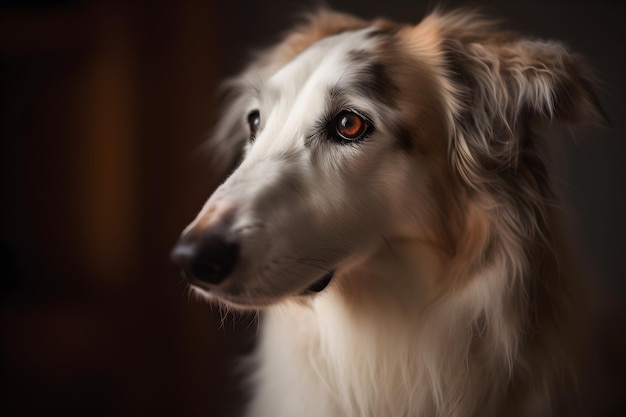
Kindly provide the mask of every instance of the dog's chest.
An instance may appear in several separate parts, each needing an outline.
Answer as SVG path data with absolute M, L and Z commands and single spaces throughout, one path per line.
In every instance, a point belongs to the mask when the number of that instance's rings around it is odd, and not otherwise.
M 408 346 L 402 343 L 387 344 L 384 340 L 394 340 L 381 336 L 380 340 L 372 339 L 370 333 L 355 327 L 350 317 L 346 317 L 340 306 L 328 299 L 327 310 L 321 312 L 296 304 L 273 309 L 264 317 L 260 344 L 257 353 L 257 365 L 253 400 L 249 408 L 256 417 L 319 416 L 352 416 L 411 415 L 412 410 L 432 410 L 432 404 L 426 394 L 427 390 L 417 390 L 419 377 L 407 368 L 406 358 Z

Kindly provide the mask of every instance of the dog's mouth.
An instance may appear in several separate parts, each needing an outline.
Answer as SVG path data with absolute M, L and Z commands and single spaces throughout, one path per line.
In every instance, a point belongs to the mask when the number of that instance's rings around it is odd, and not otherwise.
M 335 271 L 330 271 L 332 272 L 327 273 L 324 277 L 314 283 L 302 292 L 302 295 L 309 295 L 322 292 L 331 282 L 334 275 Z
M 210 299 L 217 300 L 228 305 L 238 308 L 245 309 L 257 309 L 270 306 L 280 301 L 280 299 L 263 297 L 254 299 L 244 296 L 228 293 L 220 292 L 214 288 L 209 288 L 200 282 L 195 281 L 191 283 L 191 287 L 198 291 L 202 295 Z M 315 282 L 304 290 L 296 294 L 299 296 L 312 296 L 325 290 L 333 279 L 335 271 L 331 271 Z M 296 295 L 292 293 L 291 296 Z

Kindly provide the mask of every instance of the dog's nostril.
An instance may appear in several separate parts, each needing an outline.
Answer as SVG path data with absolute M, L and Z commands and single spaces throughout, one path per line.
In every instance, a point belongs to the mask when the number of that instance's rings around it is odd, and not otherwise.
M 239 246 L 235 243 L 227 242 L 223 237 L 216 233 L 207 232 L 209 233 L 184 235 L 179 241 L 173 250 L 171 255 L 172 261 L 180 267 L 184 276 L 189 279 L 196 279 L 209 284 L 219 284 L 231 273 L 237 261 L 239 250 Z

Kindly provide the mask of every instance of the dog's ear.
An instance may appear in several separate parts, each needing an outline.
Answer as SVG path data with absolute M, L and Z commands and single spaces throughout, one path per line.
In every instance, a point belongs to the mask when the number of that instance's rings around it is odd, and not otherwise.
M 575 122 L 584 121 L 599 125 L 608 125 L 608 120 L 600 105 L 592 86 L 591 78 L 581 58 L 570 52 L 561 43 L 520 39 L 504 34 L 498 34 L 481 42 L 464 43 L 462 38 L 445 40 L 445 46 L 451 67 L 462 82 L 465 93 L 466 105 L 470 108 L 483 110 L 486 116 L 513 125 L 534 119 L 558 120 L 566 122 Z
M 207 143 L 206 147 L 211 159 L 211 163 L 217 173 L 224 174 L 231 170 L 238 164 L 249 137 L 246 117 L 251 108 L 256 92 L 266 79 L 304 50 L 314 43 L 326 37 L 346 31 L 365 27 L 367 22 L 346 14 L 332 11 L 325 9 L 321 9 L 314 13 L 306 16 L 303 23 L 297 26 L 286 34 L 281 42 L 266 50 L 256 54 L 252 62 L 241 74 L 226 81 L 222 87 L 223 94 L 221 116 L 214 129 L 212 136 Z
M 516 166 L 520 148 L 525 146 L 529 127 L 536 121 L 590 122 L 599 125 L 609 124 L 592 87 L 592 81 L 582 60 L 559 43 L 522 39 L 518 35 L 499 30 L 498 23 L 482 18 L 474 13 L 463 10 L 445 14 L 438 12 L 428 17 L 415 28 L 417 32 L 437 39 L 438 48 L 437 55 L 445 75 L 444 88 L 448 109 L 452 138 L 453 154 L 459 167 L 493 170 Z

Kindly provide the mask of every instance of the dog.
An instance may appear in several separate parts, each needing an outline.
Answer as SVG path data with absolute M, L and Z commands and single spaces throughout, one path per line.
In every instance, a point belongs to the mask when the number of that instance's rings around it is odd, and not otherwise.
M 323 9 L 286 35 L 282 42 L 258 56 L 242 74 L 226 83 L 227 95 L 223 115 L 210 142 L 215 167 L 233 170 L 182 234 L 171 255 L 194 290 L 208 300 L 236 309 L 263 311 L 259 344 L 254 355 L 250 379 L 252 395 L 246 414 L 253 417 L 549 416 L 556 412 L 555 397 L 574 390 L 578 347 L 583 347 L 584 287 L 566 253 L 564 234 L 538 132 L 550 122 L 608 124 L 593 88 L 593 79 L 582 60 L 560 43 L 528 39 L 501 29 L 498 23 L 469 10 L 433 11 L 417 25 L 401 24 L 382 19 L 371 21 Z

